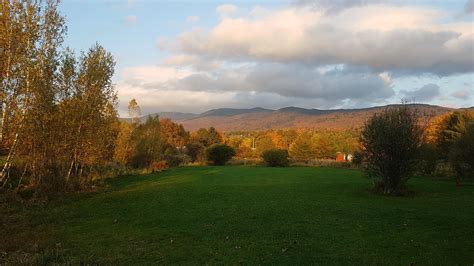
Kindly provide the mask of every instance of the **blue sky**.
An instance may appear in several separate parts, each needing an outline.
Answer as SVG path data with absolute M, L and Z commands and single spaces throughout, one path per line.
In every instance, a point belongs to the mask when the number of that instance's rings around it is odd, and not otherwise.
M 211 27 L 217 23 L 219 18 L 216 12 L 217 7 L 224 4 L 235 4 L 242 8 L 251 8 L 261 3 L 270 8 L 276 8 L 288 5 L 286 1 L 216 1 L 178 1 L 142 0 L 63 0 L 61 7 L 62 14 L 66 16 L 68 28 L 68 35 L 66 39 L 66 45 L 77 51 L 84 50 L 90 47 L 93 43 L 98 42 L 105 47 L 115 55 L 119 67 L 125 67 L 156 64 L 170 53 L 161 50 L 156 45 L 161 38 L 170 38 L 193 27 Z M 187 21 L 188 17 L 199 16 L 198 21 L 194 22 Z M 134 17 L 136 21 L 127 23 L 127 17 Z
M 419 102 L 458 107 L 474 106 L 473 44 L 474 36 L 473 14 L 469 7 L 474 4 L 465 0 L 437 1 L 319 0 L 279 1 L 182 1 L 125 0 L 121 1 L 63 0 L 60 10 L 67 20 L 68 32 L 65 44 L 77 51 L 85 50 L 97 41 L 114 55 L 118 63 L 114 79 L 120 100 L 119 112 L 125 116 L 126 101 L 136 97 L 145 113 L 161 111 L 200 112 L 211 108 L 226 107 L 256 107 L 278 108 L 291 105 L 309 108 L 351 108 L 396 103 L 403 97 Z M 411 51 L 419 48 L 420 58 Z M 387 16 L 379 16 L 383 11 Z

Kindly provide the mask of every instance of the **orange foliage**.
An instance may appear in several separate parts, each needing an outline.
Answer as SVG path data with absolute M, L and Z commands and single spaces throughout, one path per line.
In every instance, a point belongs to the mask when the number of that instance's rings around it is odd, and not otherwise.
M 168 165 L 166 161 L 159 161 L 157 162 L 152 162 L 149 167 L 150 170 L 154 172 L 156 171 L 159 172 L 168 169 L 169 166 Z
M 183 147 L 189 140 L 189 134 L 184 128 L 182 125 L 175 123 L 169 119 L 160 119 L 160 130 L 162 135 L 166 140 L 166 142 L 170 144 L 174 147 Z
M 430 144 L 434 144 L 439 142 L 438 138 L 439 138 L 440 133 L 443 129 L 442 127 L 443 121 L 445 121 L 452 113 L 453 112 L 449 112 L 432 118 L 425 132 L 425 141 Z

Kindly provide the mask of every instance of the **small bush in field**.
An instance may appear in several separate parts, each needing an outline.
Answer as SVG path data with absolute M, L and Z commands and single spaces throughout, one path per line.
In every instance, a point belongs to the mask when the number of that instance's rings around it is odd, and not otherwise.
M 269 149 L 271 150 L 264 151 L 262 154 L 262 158 L 267 165 L 273 167 L 285 167 L 289 165 L 289 158 L 288 151 L 283 149 Z
M 225 163 L 229 161 L 236 153 L 234 149 L 234 148 L 224 144 L 214 144 L 206 150 L 207 160 L 213 164 L 216 165 L 225 165 Z
M 373 115 L 365 124 L 361 133 L 360 140 L 362 147 L 362 153 L 365 164 L 364 166 L 366 174 L 374 180 L 374 186 L 375 190 L 384 194 L 396 194 L 400 191 L 405 190 L 406 183 L 415 170 L 417 159 L 417 155 L 422 142 L 422 129 L 419 125 L 419 114 L 405 106 L 388 110 Z
M 165 161 L 160 161 L 156 162 L 152 162 L 149 167 L 149 168 L 152 172 L 157 171 L 162 171 L 168 169 L 168 163 Z

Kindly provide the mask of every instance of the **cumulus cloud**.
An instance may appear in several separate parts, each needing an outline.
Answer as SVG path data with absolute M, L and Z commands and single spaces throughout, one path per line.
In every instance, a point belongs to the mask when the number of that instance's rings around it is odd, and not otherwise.
M 254 90 L 261 90 L 278 94 L 282 96 L 290 97 L 315 98 L 332 101 L 341 101 L 347 99 L 355 100 L 358 99 L 368 99 L 371 101 L 392 96 L 394 93 L 392 89 L 381 76 L 375 73 L 346 73 L 343 71 L 331 71 L 323 74 L 316 69 L 292 65 L 274 64 L 259 66 L 252 72 L 247 75 L 246 81 L 253 85 Z
M 365 6 L 371 4 L 384 3 L 391 2 L 387 0 L 381 1 L 383 0 L 295 0 L 294 5 L 298 6 L 311 7 L 321 9 L 325 9 L 327 14 L 334 14 L 339 12 L 345 9 L 360 6 Z
M 233 99 L 233 94 L 231 93 L 196 91 L 181 90 L 175 86 L 178 81 L 192 74 L 189 70 L 162 66 L 145 66 L 141 67 L 132 67 L 124 69 L 120 74 L 121 78 L 117 85 L 118 96 L 120 100 L 119 105 L 120 107 L 119 112 L 126 115 L 127 102 L 134 97 L 140 103 L 143 113 L 151 113 L 161 111 L 180 111 L 185 112 L 204 111 L 205 107 L 209 106 L 209 102 L 217 102 L 225 104 Z
M 129 15 L 125 17 L 124 20 L 127 25 L 134 25 L 136 23 L 137 19 L 138 18 L 134 15 Z
M 256 18 L 247 16 L 234 18 L 224 18 L 213 28 L 208 30 L 198 29 L 183 33 L 164 48 L 168 50 L 217 58 L 224 60 L 251 60 L 302 63 L 317 65 L 332 64 L 342 64 L 363 65 L 379 71 L 395 71 L 415 73 L 433 73 L 439 75 L 450 75 L 456 73 L 472 72 L 474 68 L 472 53 L 474 46 L 474 35 L 470 23 L 442 24 L 435 22 L 443 17 L 438 11 L 427 8 L 374 5 L 362 8 L 356 7 L 344 10 L 336 15 L 329 17 L 319 10 L 291 8 L 269 12 L 264 16 Z
M 410 91 L 402 90 L 401 93 L 405 96 L 403 97 L 407 99 L 416 102 L 424 102 L 432 100 L 438 96 L 440 95 L 440 88 L 438 85 L 429 83 L 421 87 L 422 88 L 417 88 Z
M 127 68 L 122 74 L 123 79 L 120 83 L 119 90 L 120 99 L 127 99 L 136 95 L 137 99 L 144 96 L 143 103 L 145 108 L 152 109 L 180 110 L 193 111 L 226 106 L 239 106 L 245 98 L 245 107 L 253 107 L 257 106 L 272 107 L 282 104 L 306 106 L 311 107 L 309 103 L 315 104 L 319 107 L 350 106 L 380 102 L 394 95 L 391 83 L 383 73 L 360 72 L 354 73 L 348 72 L 344 69 L 333 69 L 329 71 L 325 71 L 309 66 L 291 65 L 276 63 L 267 63 L 255 65 L 241 65 L 232 67 L 228 66 L 219 68 L 212 71 L 199 71 L 187 68 L 157 67 Z M 192 102 L 183 101 L 190 95 L 196 99 Z M 183 97 L 171 97 L 179 92 Z M 267 100 L 263 100 L 265 96 Z
M 162 63 L 165 66 L 171 66 L 180 68 L 185 67 L 191 68 L 198 71 L 211 71 L 222 67 L 223 63 L 222 61 L 203 58 L 198 56 L 185 54 L 176 55 L 170 56 L 164 59 Z

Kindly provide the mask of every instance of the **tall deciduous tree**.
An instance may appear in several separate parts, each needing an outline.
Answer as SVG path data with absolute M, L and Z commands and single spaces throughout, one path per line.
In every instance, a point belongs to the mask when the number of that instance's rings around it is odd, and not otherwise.
M 161 128 L 161 132 L 162 136 L 167 143 L 174 147 L 179 149 L 183 147 L 189 142 L 190 136 L 189 137 L 189 132 L 186 131 L 182 125 L 175 123 L 169 119 L 162 119 L 160 122 Z
M 0 86 L 0 98 L 2 109 L 0 132 L 1 146 L 9 153 L 0 173 L 0 180 L 5 184 L 13 165 L 17 168 L 22 165 L 22 177 L 27 173 L 31 185 L 55 186 L 69 182 L 72 177 L 79 183 L 87 182 L 89 176 L 84 172 L 90 172 L 95 165 L 101 164 L 112 159 L 117 131 L 116 94 L 111 82 L 115 64 L 112 55 L 97 44 L 77 59 L 71 51 L 61 49 L 66 29 L 64 19 L 58 12 L 59 0 L 36 1 L 20 0 L 13 1 L 1 0 L 0 13 L 0 75 L 2 79 Z
M 139 105 L 137 101 L 134 98 L 130 100 L 128 104 L 128 113 L 130 118 L 132 118 L 132 123 L 140 123 L 140 116 L 142 115 L 140 106 Z
M 116 127 L 117 114 L 114 107 L 116 104 L 116 94 L 111 81 L 114 71 L 115 62 L 112 55 L 99 45 L 96 44 L 86 53 L 81 56 L 78 71 L 77 88 L 72 99 L 72 103 L 69 112 L 76 112 L 72 118 L 73 138 L 72 138 L 70 159 L 71 163 L 67 175 L 67 180 L 72 176 L 76 176 L 82 183 L 88 180 L 82 180 L 82 174 L 85 167 L 89 167 L 98 162 L 103 162 L 112 157 L 110 148 L 113 147 L 115 139 L 109 137 L 115 133 Z

